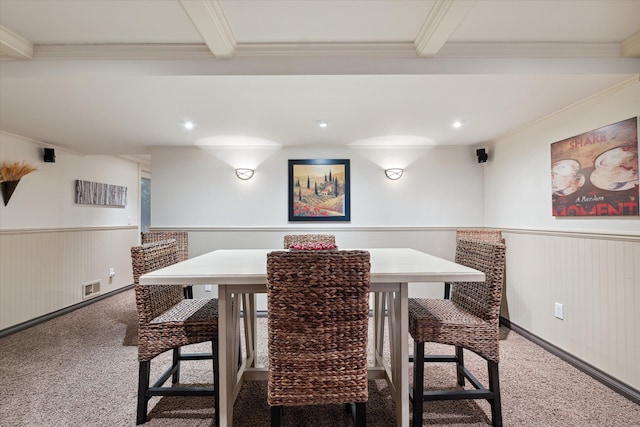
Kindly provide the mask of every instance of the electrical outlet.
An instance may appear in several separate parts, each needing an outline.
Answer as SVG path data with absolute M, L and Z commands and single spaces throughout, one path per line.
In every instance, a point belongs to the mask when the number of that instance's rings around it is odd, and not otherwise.
M 207 292 L 212 292 L 212 286 L 211 284 L 207 284 L 205 285 L 204 286 L 204 291 Z
M 564 317 L 564 308 L 563 304 L 556 302 L 555 305 L 555 317 L 559 319 L 563 319 Z

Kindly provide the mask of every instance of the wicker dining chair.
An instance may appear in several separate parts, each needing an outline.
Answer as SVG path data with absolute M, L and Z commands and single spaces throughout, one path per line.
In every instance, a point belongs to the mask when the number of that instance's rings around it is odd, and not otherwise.
M 153 396 L 214 396 L 217 426 L 219 421 L 218 362 L 217 340 L 218 328 L 218 299 L 185 299 L 181 286 L 169 285 L 139 285 L 139 277 L 143 274 L 177 263 L 178 253 L 177 244 L 174 238 L 132 247 L 131 252 L 138 319 L 138 347 L 139 375 L 136 424 L 141 424 L 147 421 L 147 411 L 149 399 Z M 181 361 L 211 359 L 213 363 L 213 387 L 190 386 L 163 386 L 170 376 L 173 384 L 179 383 L 180 367 Z M 160 354 L 171 349 L 173 353 L 172 363 L 154 384 L 150 386 L 151 360 Z M 212 345 L 212 352 L 199 354 L 181 354 L 181 346 L 209 341 Z
M 460 229 L 456 230 L 456 248 L 457 246 L 457 242 L 462 238 L 467 239 L 471 239 L 491 241 L 500 242 L 505 243 L 501 230 L 494 229 L 472 228 L 467 229 Z M 450 293 L 451 283 L 444 283 L 444 299 L 450 299 Z
M 188 245 L 188 232 L 180 230 L 167 230 L 165 231 L 149 231 L 141 233 L 141 243 L 144 244 L 162 240 L 172 239 L 176 240 L 178 252 L 177 253 L 177 262 L 183 261 L 189 258 Z M 193 290 L 192 285 L 184 285 L 184 293 L 186 298 L 193 298 Z
M 142 244 L 150 243 L 155 241 L 171 239 L 175 239 L 176 241 L 178 251 L 177 254 L 178 261 L 183 261 L 189 258 L 188 243 L 188 232 L 180 230 L 168 230 L 164 231 L 149 231 L 141 233 L 141 240 Z
M 308 243 L 318 243 L 335 244 L 335 236 L 326 234 L 301 234 L 297 235 L 284 235 L 284 249 L 289 249 L 292 245 Z
M 414 341 L 413 387 L 411 391 L 411 398 L 413 405 L 413 427 L 422 426 L 423 400 L 446 400 L 485 399 L 490 402 L 493 426 L 502 426 L 502 420 L 498 367 L 499 359 L 499 314 L 504 276 L 506 247 L 504 243 L 465 239 L 459 239 L 456 262 L 484 272 L 486 277 L 486 282 L 453 282 L 451 299 L 426 299 L 410 298 L 408 303 L 409 317 L 409 331 Z M 462 388 L 467 378 L 475 389 L 438 390 L 424 391 L 424 362 L 456 362 L 457 384 Z M 469 371 L 464 365 L 463 349 L 471 350 L 487 361 L 489 389 L 485 388 Z M 447 356 L 424 356 L 424 342 L 442 343 L 455 346 L 455 355 Z
M 284 406 L 297 406 L 341 403 L 352 414 L 356 426 L 366 426 L 366 403 L 368 399 L 367 355 L 370 279 L 370 252 L 360 250 L 336 251 L 277 251 L 269 253 L 267 259 L 268 333 L 268 403 L 271 407 L 271 426 L 280 426 Z

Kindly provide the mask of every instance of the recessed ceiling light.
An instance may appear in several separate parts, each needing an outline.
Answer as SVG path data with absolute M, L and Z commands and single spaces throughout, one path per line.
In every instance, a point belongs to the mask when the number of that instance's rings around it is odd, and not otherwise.
M 324 120 L 318 120 L 317 122 L 316 120 L 316 125 L 320 127 L 320 128 L 324 128 L 328 127 L 328 121 Z
M 463 121 L 457 120 L 452 123 L 452 127 L 457 128 L 458 128 L 462 127 L 463 123 Z
M 194 128 L 195 126 L 194 122 L 190 121 L 185 121 L 184 120 L 183 125 L 184 128 L 189 130 Z

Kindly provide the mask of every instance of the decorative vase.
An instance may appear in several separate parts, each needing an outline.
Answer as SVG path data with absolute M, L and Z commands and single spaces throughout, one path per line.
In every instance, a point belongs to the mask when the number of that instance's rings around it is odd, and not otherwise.
M 4 205 L 7 206 L 8 203 L 20 180 L 16 180 L 14 181 L 3 181 L 1 184 L 2 193 L 4 201 Z

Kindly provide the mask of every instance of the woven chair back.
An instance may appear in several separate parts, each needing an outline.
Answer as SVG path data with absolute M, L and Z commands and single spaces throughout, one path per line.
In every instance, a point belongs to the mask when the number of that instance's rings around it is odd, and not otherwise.
M 183 261 L 189 258 L 188 245 L 188 231 L 172 230 L 170 231 L 157 231 L 141 232 L 141 242 L 144 244 L 162 240 L 175 239 L 177 244 L 178 261 Z
M 506 247 L 505 243 L 482 240 L 458 239 L 455 262 L 475 269 L 484 272 L 487 280 L 482 284 L 475 282 L 452 282 L 451 299 L 454 304 L 466 310 L 487 321 L 498 321 L 499 317 L 505 266 Z
M 301 244 L 308 243 L 318 243 L 335 244 L 335 235 L 319 234 L 301 234 L 299 235 L 284 235 L 284 249 L 289 249 L 291 245 Z
M 502 235 L 501 230 L 491 229 L 481 229 L 478 228 L 474 229 L 458 229 L 456 232 L 456 241 L 462 238 L 467 239 L 483 240 L 500 242 L 504 243 L 505 242 Z
M 168 239 L 131 247 L 131 254 L 139 325 L 145 325 L 158 316 L 179 302 L 184 298 L 182 286 L 164 285 L 143 286 L 139 284 L 139 277 L 143 274 L 169 266 L 178 262 L 178 249 L 175 239 Z
M 268 386 L 268 401 L 271 406 L 290 406 L 364 402 L 368 401 L 367 378 L 367 355 L 370 279 L 370 254 L 366 251 L 275 251 L 267 255 L 268 334 L 269 365 Z

